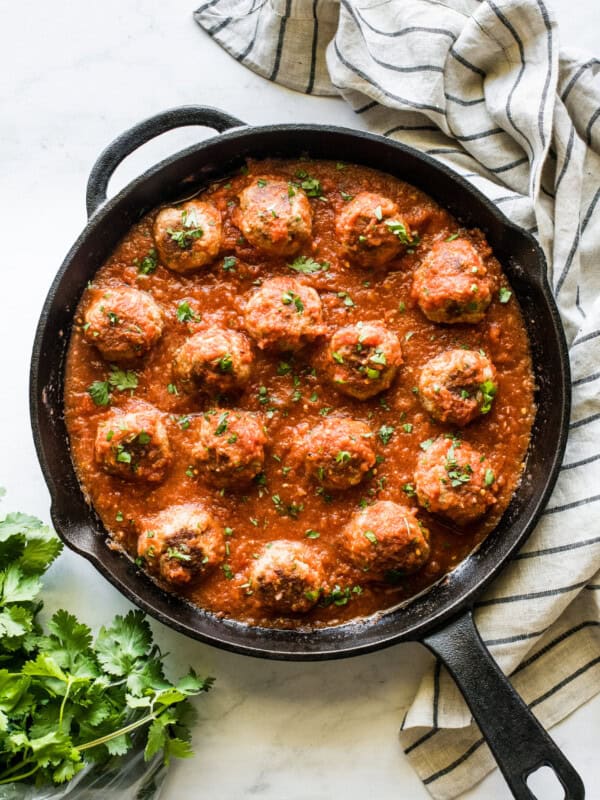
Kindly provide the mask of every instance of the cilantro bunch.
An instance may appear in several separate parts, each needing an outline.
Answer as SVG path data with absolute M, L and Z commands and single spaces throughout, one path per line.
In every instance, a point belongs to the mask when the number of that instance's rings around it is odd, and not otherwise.
M 187 698 L 210 689 L 212 678 L 200 679 L 192 670 L 175 684 L 164 677 L 163 655 L 153 640 L 150 628 L 141 611 L 132 611 L 102 628 L 94 640 L 91 630 L 64 609 L 55 613 L 44 631 L 39 621 L 41 577 L 63 547 L 55 533 L 34 517 L 16 513 L 7 515 L 0 523 L 0 786 L 25 781 L 39 786 L 65 783 L 86 767 L 105 769 L 116 759 L 143 747 L 146 761 L 161 757 L 166 765 L 171 757 L 190 757 L 191 726 L 196 713 Z

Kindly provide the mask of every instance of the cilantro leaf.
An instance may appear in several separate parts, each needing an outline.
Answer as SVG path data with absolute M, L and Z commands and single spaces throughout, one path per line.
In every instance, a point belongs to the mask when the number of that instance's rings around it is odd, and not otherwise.
M 125 617 L 116 616 L 112 625 L 108 628 L 102 627 L 97 637 L 96 648 L 98 659 L 103 668 L 112 675 L 121 676 L 126 675 L 135 665 L 138 659 L 143 658 L 150 649 L 152 637 L 149 626 L 141 611 L 130 611 Z
M 304 274 L 312 274 L 321 271 L 327 271 L 329 268 L 329 263 L 327 262 L 320 263 L 307 256 L 300 256 L 291 263 L 287 263 L 289 268 L 297 272 Z
M 110 385 L 108 381 L 95 381 L 87 387 L 87 391 L 96 406 L 105 406 L 109 404 L 110 400 Z
M 122 392 L 130 389 L 133 390 L 137 388 L 138 384 L 138 379 L 136 373 L 130 370 L 125 371 L 114 366 L 109 374 L 108 381 L 111 387 L 113 387 Z

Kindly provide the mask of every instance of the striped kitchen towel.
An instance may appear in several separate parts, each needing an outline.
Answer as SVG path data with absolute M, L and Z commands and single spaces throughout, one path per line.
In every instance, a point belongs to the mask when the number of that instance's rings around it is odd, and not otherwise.
M 239 61 L 265 77 L 302 92 L 342 95 L 372 130 L 409 144 L 445 162 L 496 202 L 511 219 L 537 236 L 548 258 L 549 274 L 569 342 L 573 380 L 573 407 L 567 451 L 556 489 L 535 532 L 477 604 L 476 623 L 493 656 L 543 723 L 550 727 L 600 690 L 600 393 L 600 77 L 600 61 L 559 51 L 556 21 L 542 0 L 270 0 L 210 0 L 194 12 L 197 22 Z M 455 798 L 493 769 L 494 762 L 455 685 L 438 663 L 426 674 L 402 724 L 401 742 L 413 765 L 434 798 Z

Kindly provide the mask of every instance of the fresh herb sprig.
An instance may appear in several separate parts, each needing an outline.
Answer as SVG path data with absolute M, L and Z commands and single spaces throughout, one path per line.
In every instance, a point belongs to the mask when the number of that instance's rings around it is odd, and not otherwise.
M 113 756 L 124 756 L 136 744 L 143 743 L 146 761 L 161 754 L 166 764 L 173 757 L 191 756 L 190 735 L 195 713 L 187 698 L 210 689 L 212 678 L 201 679 L 192 670 L 175 684 L 164 677 L 163 656 L 154 641 L 150 628 L 141 611 L 132 611 L 123 617 L 118 615 L 108 627 L 102 627 L 94 640 L 91 630 L 65 610 L 56 611 L 44 631 L 39 622 L 41 577 L 63 548 L 57 536 L 37 518 L 18 513 L 7 515 L 0 523 L 0 705 L 0 785 L 22 782 L 41 785 L 66 783 L 89 764 L 104 768 Z
M 115 390 L 122 392 L 129 390 L 132 392 L 138 387 L 138 378 L 135 372 L 130 370 L 123 370 L 113 365 L 106 381 L 95 381 L 88 386 L 87 390 L 95 405 L 100 406 L 105 406 L 109 405 L 112 392 Z

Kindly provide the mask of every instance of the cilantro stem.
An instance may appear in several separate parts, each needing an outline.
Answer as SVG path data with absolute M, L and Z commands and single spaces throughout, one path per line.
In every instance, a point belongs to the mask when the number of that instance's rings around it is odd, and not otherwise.
M 67 699 L 70 693 L 71 688 L 73 684 L 73 676 L 69 675 L 67 682 L 65 693 L 60 707 L 59 714 L 58 726 L 61 727 L 62 725 L 64 711 Z
M 41 767 L 38 763 L 29 771 L 16 776 L 4 777 L 10 774 L 10 772 L 14 772 L 18 768 L 22 768 L 30 759 L 25 761 L 6 771 L 0 778 L 0 785 L 16 782 L 23 780 L 31 776 Z
M 142 718 L 109 734 L 86 743 L 76 746 L 76 749 L 81 752 L 103 744 L 122 735 L 125 735 L 142 726 L 158 718 L 162 712 L 148 714 Z

